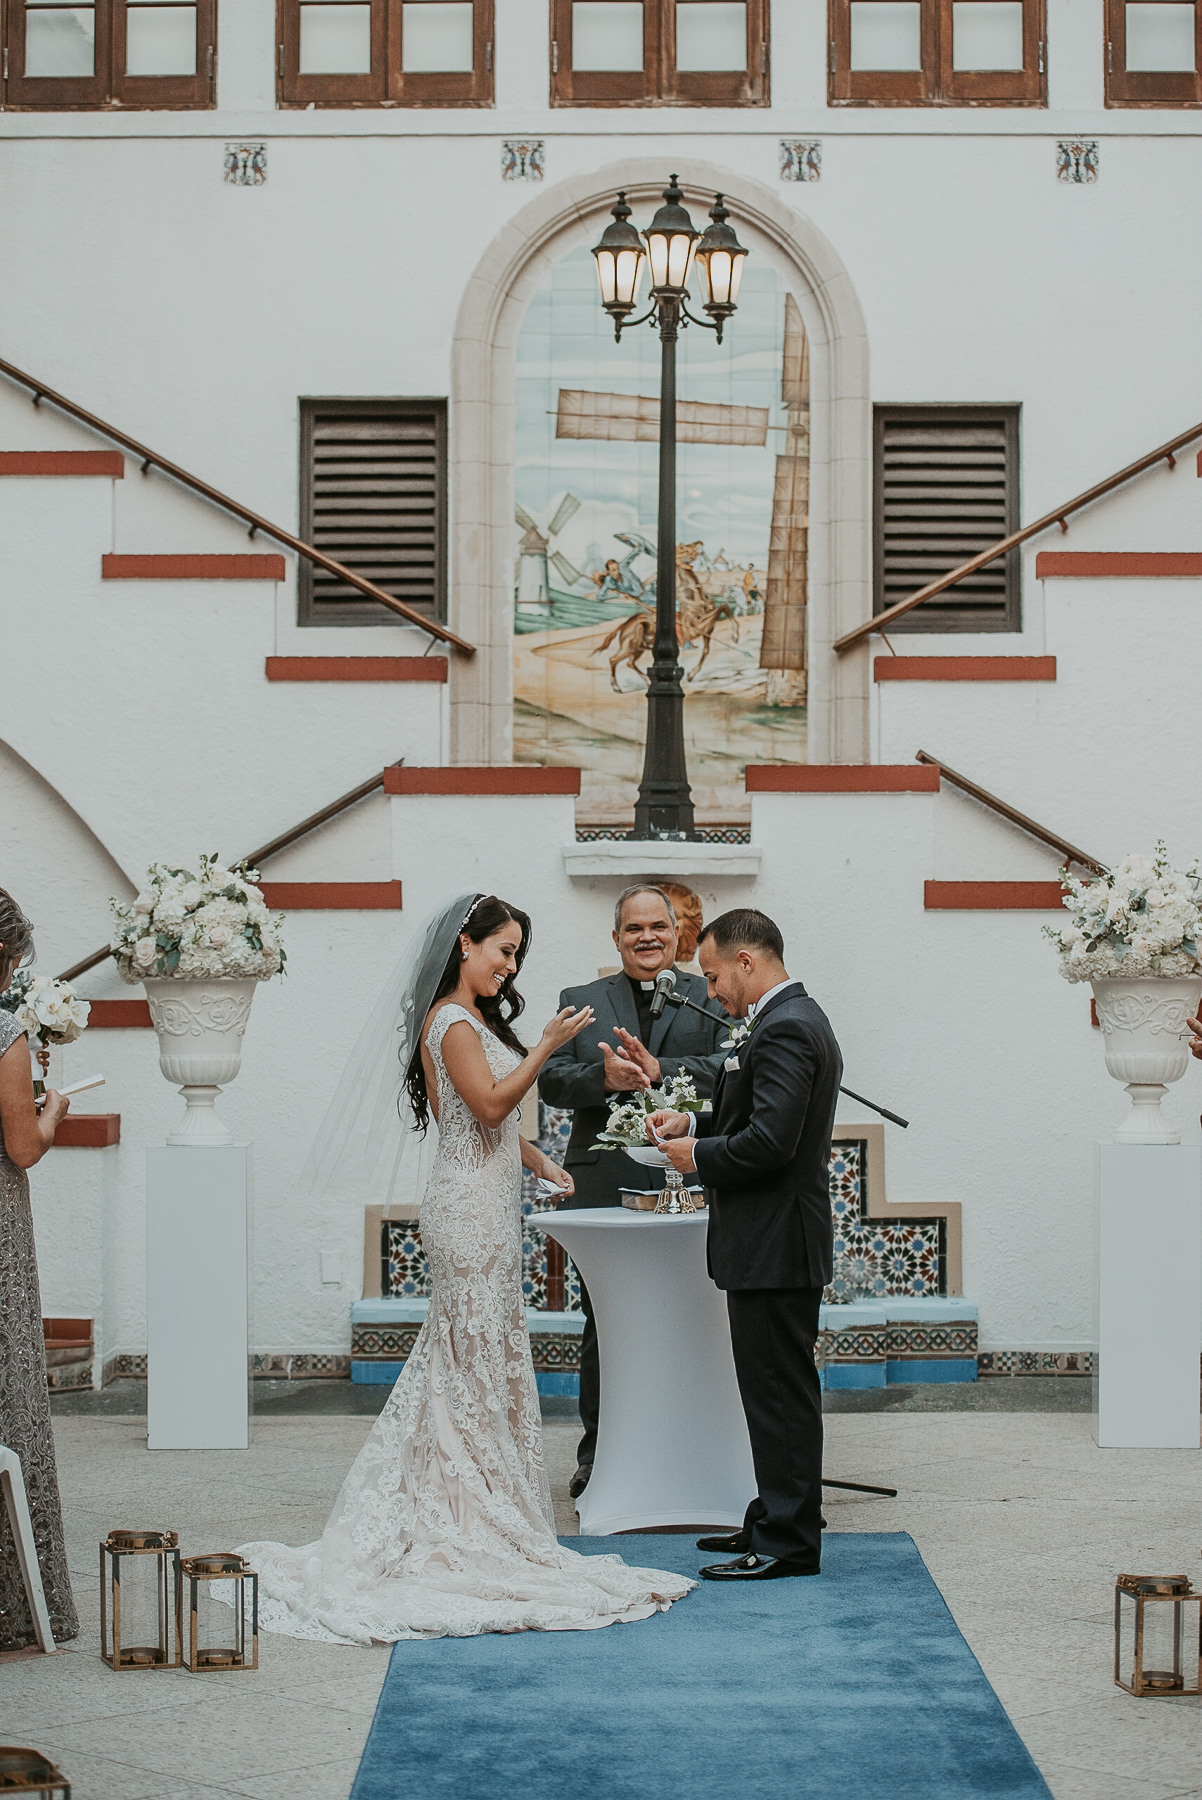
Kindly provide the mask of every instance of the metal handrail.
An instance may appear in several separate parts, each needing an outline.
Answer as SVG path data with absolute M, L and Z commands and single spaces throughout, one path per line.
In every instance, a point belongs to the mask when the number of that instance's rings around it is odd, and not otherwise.
M 315 565 L 340 578 L 435 638 L 450 644 L 467 655 L 475 655 L 476 647 L 440 622 L 429 619 L 415 609 L 305 541 L 274 524 L 86 410 L 0 358 L 0 374 L 32 391 L 35 406 L 46 400 L 97 433 L 108 438 L 141 460 L 143 475 L 153 467 L 249 525 L 251 538 L 259 534 L 273 539 Z
M 237 861 L 253 868 L 293 844 L 303 836 L 341 813 L 382 786 L 387 771 L 383 770 L 277 837 Z M 106 945 L 60 974 L 59 980 L 72 981 L 106 960 L 111 954 L 110 946 Z M 388 767 L 402 767 L 402 759 Z
M 916 760 L 938 769 L 940 776 L 1048 846 L 1061 852 L 1066 863 L 1075 862 L 1103 877 L 1109 872 L 1107 866 L 1033 820 L 930 754 L 921 749 L 916 752 Z
M 1046 515 L 993 544 L 973 558 L 951 570 L 904 600 L 895 603 L 834 641 L 833 650 L 840 654 L 871 634 L 877 632 L 922 603 L 944 591 L 1020 544 L 1056 524 L 1067 532 L 1067 517 L 1164 459 L 1175 468 L 1175 451 L 1202 437 L 1202 427 L 1200 423 Z

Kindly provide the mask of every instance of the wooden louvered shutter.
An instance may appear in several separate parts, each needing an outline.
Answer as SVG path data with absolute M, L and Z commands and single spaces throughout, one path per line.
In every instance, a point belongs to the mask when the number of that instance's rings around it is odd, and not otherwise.
M 883 611 L 1018 528 L 1018 408 L 965 406 L 879 407 L 875 414 L 875 612 Z M 917 608 L 889 629 L 893 631 L 1013 631 L 1020 628 L 1020 553 L 1013 551 Z
M 444 400 L 383 399 L 302 400 L 302 538 L 410 605 L 441 620 L 445 615 L 446 412 Z M 394 623 L 397 616 L 336 577 L 308 563 L 301 563 L 300 623 Z

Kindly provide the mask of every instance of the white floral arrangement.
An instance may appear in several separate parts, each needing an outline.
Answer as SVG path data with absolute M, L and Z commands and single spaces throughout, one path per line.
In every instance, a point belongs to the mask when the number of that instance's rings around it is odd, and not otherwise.
M 701 1112 L 705 1103 L 698 1097 L 692 1078 L 681 1072 L 659 1086 L 621 1097 L 612 1098 L 606 1127 L 592 1148 L 609 1151 L 652 1145 L 646 1126 L 647 1115 L 663 1110 Z
M 43 1049 L 75 1042 L 87 1026 L 90 1014 L 90 1003 L 80 999 L 70 984 L 53 977 L 33 975 L 27 969 L 18 972 L 9 988 L 0 995 L 0 1008 L 13 1013 L 32 1044 L 35 1038 Z
M 1061 974 L 1071 982 L 1113 977 L 1190 976 L 1202 970 L 1198 947 L 1202 926 L 1202 883 L 1197 858 L 1186 871 L 1172 868 L 1164 842 L 1158 842 L 1153 855 L 1132 853 L 1107 875 L 1081 880 L 1062 870 L 1063 904 L 1072 916 L 1067 926 L 1042 928 L 1060 952 Z
M 110 900 L 115 922 L 110 948 L 124 980 L 132 984 L 156 975 L 184 979 L 251 978 L 264 981 L 283 969 L 286 960 L 280 933 L 284 915 L 269 912 L 257 882 L 257 871 L 219 866 L 216 856 L 201 856 L 199 873 L 158 863 L 149 868 L 146 887 L 129 905 Z

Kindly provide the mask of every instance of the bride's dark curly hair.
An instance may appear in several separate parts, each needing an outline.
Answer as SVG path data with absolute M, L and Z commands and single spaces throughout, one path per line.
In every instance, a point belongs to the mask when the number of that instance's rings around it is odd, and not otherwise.
M 527 913 L 493 895 L 477 895 L 470 906 L 470 917 L 457 935 L 430 1006 L 454 992 L 459 983 L 462 958 L 460 939 L 464 935 L 478 945 L 511 922 L 520 929 L 520 941 L 515 957 L 516 969 L 493 995 L 477 996 L 476 1007 L 491 1031 L 498 1039 L 524 1058 L 528 1052 L 512 1028 L 512 1023 L 523 1011 L 526 1003 L 513 984 L 522 966 L 531 941 L 531 921 Z M 421 1036 L 419 1027 L 418 1040 L 406 1072 L 405 1086 L 417 1127 L 424 1136 L 429 1122 L 429 1099 L 421 1051 Z

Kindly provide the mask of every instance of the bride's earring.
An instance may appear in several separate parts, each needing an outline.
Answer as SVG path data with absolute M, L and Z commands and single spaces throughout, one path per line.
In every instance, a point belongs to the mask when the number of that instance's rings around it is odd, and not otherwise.
M 461 951 L 461 960 L 467 960 L 468 952 L 464 951 Z

